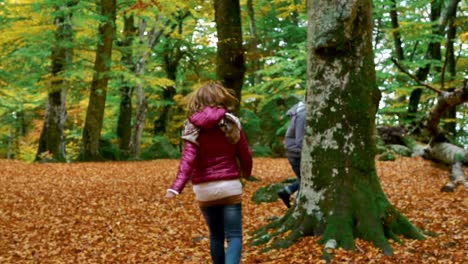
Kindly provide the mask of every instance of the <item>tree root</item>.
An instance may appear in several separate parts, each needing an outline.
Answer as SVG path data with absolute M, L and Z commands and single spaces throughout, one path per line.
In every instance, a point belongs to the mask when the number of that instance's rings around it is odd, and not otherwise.
M 300 238 L 309 235 L 321 235 L 319 243 L 324 245 L 322 257 L 329 263 L 333 257 L 333 251 L 337 248 L 342 248 L 346 250 L 356 250 L 355 239 L 359 237 L 374 244 L 378 248 L 380 248 L 385 255 L 393 255 L 393 250 L 388 240 L 391 239 L 402 244 L 401 236 L 412 239 L 420 240 L 425 238 L 424 233 L 414 226 L 385 199 L 374 199 L 375 203 L 362 203 L 362 201 L 369 201 L 368 192 L 361 192 L 362 195 L 357 196 L 356 200 L 350 201 L 346 210 L 340 211 L 336 210 L 325 219 L 320 219 L 315 216 L 306 213 L 300 203 L 288 210 L 286 214 L 254 232 L 254 236 L 249 245 L 254 246 L 269 244 L 261 250 L 264 252 L 274 249 L 288 248 Z M 289 231 L 292 231 L 286 236 L 281 235 Z
M 274 220 L 268 224 L 258 229 L 252 233 L 253 237 L 248 245 L 253 246 L 257 246 L 264 245 L 270 242 L 271 238 L 273 241 L 270 246 L 268 246 L 262 249 L 262 252 L 270 251 L 272 249 L 287 248 L 290 246 L 300 238 L 304 236 L 301 228 L 297 228 L 297 224 L 296 221 L 301 220 L 295 218 L 293 214 L 295 206 L 286 212 L 287 213 L 282 217 Z M 280 238 L 280 235 L 285 233 L 289 231 L 293 231 L 285 238 Z M 273 230 L 273 232 L 269 233 L 270 230 Z

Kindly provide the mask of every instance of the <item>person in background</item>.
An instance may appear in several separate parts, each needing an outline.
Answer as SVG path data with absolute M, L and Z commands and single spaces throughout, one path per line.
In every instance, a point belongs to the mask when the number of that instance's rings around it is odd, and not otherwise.
M 191 180 L 194 193 L 209 230 L 210 236 L 210 252 L 213 263 L 235 264 L 240 263 L 242 248 L 242 185 L 239 177 L 250 177 L 252 169 L 252 156 L 240 123 L 239 119 L 229 112 L 234 111 L 237 101 L 232 92 L 217 82 L 211 81 L 204 84 L 191 95 L 187 104 L 188 112 L 188 118 L 185 122 L 182 137 L 184 143 L 178 170 L 175 180 L 167 191 L 165 197 L 172 198 L 180 194 L 189 180 Z M 223 246 L 227 239 L 227 249 Z
M 280 198 L 289 209 L 291 207 L 290 200 L 290 196 L 294 193 L 299 190 L 301 177 L 300 166 L 301 168 L 301 158 L 302 144 L 304 135 L 305 119 L 306 107 L 304 101 L 299 101 L 287 111 L 286 115 L 288 116 L 289 122 L 287 130 L 283 141 L 286 152 L 287 158 L 296 176 L 296 181 L 290 184 L 279 190 L 277 193 Z M 298 194 L 295 195 L 298 197 Z

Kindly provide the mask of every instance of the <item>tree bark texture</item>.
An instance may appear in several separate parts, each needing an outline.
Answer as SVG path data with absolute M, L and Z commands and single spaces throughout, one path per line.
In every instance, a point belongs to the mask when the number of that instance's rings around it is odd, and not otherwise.
M 442 192 L 453 192 L 455 188 L 459 185 L 460 185 L 464 186 L 465 190 L 468 189 L 468 182 L 464 174 L 462 162 L 455 162 L 451 167 L 450 173 L 449 176 L 449 180 L 441 189 Z
M 168 78 L 176 83 L 177 73 L 180 63 L 182 59 L 187 53 L 181 49 L 180 41 L 176 40 L 177 41 L 170 41 L 166 42 L 163 54 L 164 64 L 164 69 Z M 176 87 L 172 85 L 163 88 L 162 98 L 165 103 L 162 105 L 162 109 L 161 113 L 158 118 L 154 122 L 154 128 L 153 130 L 155 135 L 162 133 L 167 133 L 168 125 L 170 121 L 170 109 L 173 104 L 167 102 L 173 102 L 173 98 L 176 93 Z M 191 13 L 184 11 L 180 11 L 175 17 L 175 22 L 171 27 L 172 31 L 177 29 L 177 33 L 181 35 L 183 34 L 183 29 L 184 21 Z
M 135 92 L 136 98 L 136 113 L 135 121 L 132 128 L 132 139 L 130 144 L 130 148 L 131 156 L 134 158 L 138 157 L 140 149 L 141 142 L 141 138 L 143 131 L 145 122 L 147 103 L 143 87 L 143 84 L 140 82 L 136 84 Z M 138 32 L 140 43 L 144 44 L 143 51 L 138 54 L 136 61 L 135 72 L 136 76 L 143 76 L 145 72 L 146 60 L 147 60 L 148 50 L 147 43 L 151 41 L 151 38 L 153 38 L 155 33 L 155 28 L 152 28 L 149 33 L 147 31 L 147 24 L 144 18 L 139 18 L 138 27 Z M 145 39 L 147 33 L 149 34 L 148 40 Z
M 145 124 L 147 106 L 147 102 L 142 81 L 136 84 L 136 115 L 132 130 L 132 139 L 130 145 L 131 156 L 135 158 L 139 155 L 141 143 L 141 139 Z M 143 18 L 139 19 L 138 31 L 140 43 L 144 44 L 143 50 L 137 57 L 135 69 L 135 74 L 142 77 L 145 73 L 146 62 L 150 51 L 159 41 L 163 31 L 162 29 L 157 31 L 155 26 L 151 27 L 151 31 L 147 31 L 147 21 Z
M 82 138 L 83 150 L 81 154 L 81 159 L 85 161 L 102 160 L 100 152 L 100 146 L 99 142 L 103 123 L 105 105 L 107 92 L 107 86 L 109 78 L 108 74 L 111 64 L 112 46 L 115 29 L 116 9 L 116 0 L 101 0 L 99 6 L 101 15 L 104 19 L 99 26 L 98 42 L 94 67 L 94 73 L 91 85 L 90 95 Z
M 459 88 L 452 92 L 442 92 L 439 96 L 437 102 L 427 115 L 423 123 L 423 127 L 429 131 L 432 137 L 436 138 L 442 133 L 438 126 L 441 116 L 442 118 L 443 113 L 452 108 L 467 101 L 468 101 L 468 78 L 463 83 L 463 87 Z
M 249 57 L 248 57 L 251 62 L 252 78 L 251 77 L 252 86 L 261 82 L 261 77 L 258 71 L 260 68 L 260 63 L 259 59 L 260 55 L 257 46 L 258 45 L 256 25 L 255 12 L 253 4 L 253 0 L 247 0 L 247 12 L 249 19 L 249 29 L 250 33 L 249 46 Z
M 443 1 L 439 0 L 431 1 L 431 11 L 430 18 L 431 22 L 436 23 L 439 21 L 438 25 L 434 25 L 433 34 L 444 36 L 446 32 L 445 33 L 445 29 L 449 21 L 456 16 L 457 5 L 460 0 L 450 0 L 447 5 L 443 12 L 442 11 Z M 417 116 L 418 108 L 421 96 L 422 96 L 422 88 L 417 88 L 411 93 L 408 108 L 408 116 L 410 120 L 414 120 Z M 425 55 L 425 59 L 441 60 L 441 51 L 440 42 L 430 42 Z M 416 75 L 418 80 L 422 82 L 426 80 L 431 68 L 431 64 L 427 63 L 425 66 L 418 69 Z
M 396 58 L 400 61 L 404 60 L 405 55 L 404 57 L 403 47 L 399 30 L 398 14 L 397 9 L 398 11 L 396 0 L 391 0 L 391 12 L 390 10 L 391 23 L 393 31 L 393 38 L 394 42 L 395 54 Z
M 66 119 L 66 88 L 67 84 L 61 75 L 68 65 L 72 62 L 73 50 L 71 46 L 73 39 L 72 15 L 71 6 L 65 4 L 56 8 L 57 15 L 55 19 L 56 30 L 55 35 L 55 45 L 53 49 L 51 58 L 52 62 L 51 73 L 53 77 L 48 95 L 43 128 L 40 136 L 38 150 L 35 159 L 37 161 L 53 161 L 66 162 L 66 156 L 64 134 L 64 126 Z
M 214 4 L 215 12 L 215 19 L 216 23 L 218 40 L 217 45 L 217 69 L 216 67 L 217 78 L 222 82 L 224 86 L 235 91 L 237 99 L 241 100 L 241 91 L 244 78 L 245 69 L 244 60 L 244 49 L 242 45 L 242 32 L 239 0 L 215 0 Z
M 463 165 L 468 165 L 468 151 L 458 146 L 449 143 L 443 142 L 437 142 L 432 144 L 424 153 L 423 157 L 431 160 L 443 163 L 450 166 L 450 172 L 448 176 L 448 181 L 441 189 L 442 192 L 453 192 L 458 185 L 464 186 L 466 190 L 468 187 L 468 182 L 465 177 L 463 169 Z
M 185 56 L 187 52 L 181 49 L 181 45 L 179 40 L 166 42 L 163 51 L 164 68 L 167 77 L 175 83 L 177 78 L 177 73 L 181 59 Z M 162 99 L 163 103 L 159 112 L 161 113 L 153 122 L 154 125 L 153 130 L 154 135 L 163 134 L 167 133 L 169 127 L 168 125 L 171 120 L 170 115 L 170 111 L 173 104 L 173 98 L 176 93 L 176 87 L 172 85 L 164 88 L 163 89 Z M 182 35 L 184 22 L 187 17 L 191 14 L 189 11 L 180 10 L 174 14 L 173 21 L 171 24 L 167 23 L 170 27 L 170 31 L 165 34 L 168 39 L 170 39 L 170 34 L 176 30 L 178 34 Z
M 136 158 L 139 154 L 141 143 L 141 139 L 145 123 L 146 112 L 147 106 L 147 102 L 146 97 L 144 93 L 143 84 L 136 84 L 136 115 L 135 122 L 133 126 L 131 148 L 131 153 L 132 157 Z M 144 64 L 138 64 L 137 67 L 137 74 L 144 71 Z
M 454 41 L 456 37 L 457 28 L 455 23 L 456 15 L 453 15 L 449 21 L 447 33 L 446 52 L 444 66 L 442 71 L 441 82 L 442 89 L 446 89 L 451 92 L 454 88 L 450 85 L 456 76 L 456 62 L 454 48 Z M 443 119 L 444 118 L 451 120 L 456 120 L 457 111 L 457 107 L 452 107 L 444 113 Z M 456 127 L 457 123 L 455 122 L 448 122 L 443 125 L 443 127 L 448 133 L 452 135 L 456 135 Z M 446 84 L 446 71 L 449 76 L 448 80 L 449 85 L 447 88 Z
M 130 83 L 123 78 L 123 83 L 121 89 L 121 97 L 119 113 L 117 125 L 117 137 L 119 141 L 119 146 L 120 150 L 125 157 L 129 156 L 131 137 L 132 102 L 132 96 L 134 88 Z M 123 65 L 131 72 L 134 72 L 133 51 L 133 43 L 135 31 L 134 19 L 134 15 L 126 15 L 124 18 L 124 28 L 123 32 L 124 38 L 120 45 L 122 56 L 121 60 Z
M 347 249 L 355 249 L 354 239 L 358 237 L 372 242 L 386 254 L 393 254 L 388 239 L 399 240 L 398 235 L 414 238 L 422 238 L 420 232 L 402 215 L 391 205 L 382 190 L 377 174 L 374 159 L 376 151 L 374 136 L 375 126 L 375 116 L 380 98 L 380 93 L 376 84 L 372 45 L 372 23 L 371 0 L 351 1 L 308 0 L 308 85 L 306 97 L 307 108 L 305 136 L 303 144 L 301 170 L 302 176 L 298 203 L 284 216 L 275 223 L 278 232 L 292 231 L 288 237 L 272 244 L 280 247 L 287 246 L 303 235 L 321 235 L 321 242 L 325 244 L 325 249 L 340 247 Z M 324 250 L 325 258 L 329 254 Z

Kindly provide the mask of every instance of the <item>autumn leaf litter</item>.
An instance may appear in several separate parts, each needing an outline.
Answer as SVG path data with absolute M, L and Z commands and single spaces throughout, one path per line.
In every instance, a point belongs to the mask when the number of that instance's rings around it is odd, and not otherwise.
M 177 170 L 178 160 L 159 160 L 143 162 L 120 162 L 53 164 L 27 163 L 0 159 L 0 263 L 210 263 L 208 232 L 189 185 L 176 200 L 164 200 L 164 192 L 173 179 Z M 333 263 L 467 263 L 467 195 L 463 187 L 459 187 L 452 193 L 441 193 L 440 189 L 448 179 L 448 168 L 419 158 L 401 158 L 394 162 L 377 162 L 377 169 L 384 191 L 391 202 L 414 224 L 421 229 L 436 233 L 422 241 L 403 239 L 403 245 L 390 241 L 395 252 L 393 256 L 384 256 L 381 251 L 364 241 L 357 239 L 355 252 L 335 250 Z M 288 249 L 261 252 L 261 248 L 247 246 L 251 232 L 267 223 L 273 217 L 281 217 L 287 208 L 280 202 L 256 204 L 249 199 L 257 188 L 294 177 L 286 159 L 255 158 L 253 175 L 261 181 L 246 182 L 243 199 L 244 249 L 242 263 L 325 263 L 321 258 L 322 246 L 317 243 L 318 237 L 304 237 Z

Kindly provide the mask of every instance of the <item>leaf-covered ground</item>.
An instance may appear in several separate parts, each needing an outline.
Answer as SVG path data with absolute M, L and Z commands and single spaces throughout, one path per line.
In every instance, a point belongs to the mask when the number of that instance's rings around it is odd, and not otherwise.
M 52 164 L 29 164 L 16 161 L 0 160 L 0 263 L 210 263 L 208 232 L 189 185 L 177 199 L 168 201 L 163 198 L 166 189 L 175 176 L 178 160 L 158 160 L 146 162 Z M 391 202 L 419 228 L 437 233 L 437 237 L 429 237 L 422 241 L 404 240 L 404 246 L 392 242 L 395 253 L 392 257 L 385 256 L 369 243 L 358 240 L 356 253 L 337 250 L 332 263 L 468 263 L 467 198 L 466 190 L 459 186 L 454 193 L 441 193 L 440 189 L 447 180 L 447 172 L 445 168 L 419 158 L 403 158 L 393 162 L 378 162 L 378 171 L 384 191 Z M 321 263 L 321 249 L 316 237 L 305 237 L 289 248 L 261 253 L 259 249 L 247 246 L 250 232 L 267 223 L 272 216 L 281 216 L 287 208 L 280 202 L 256 205 L 250 199 L 254 191 L 260 187 L 294 177 L 286 159 L 256 158 L 254 162 L 254 175 L 262 181 L 246 183 L 243 202 L 244 242 L 243 263 Z

